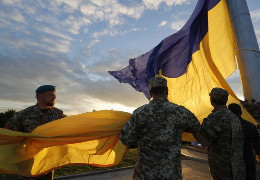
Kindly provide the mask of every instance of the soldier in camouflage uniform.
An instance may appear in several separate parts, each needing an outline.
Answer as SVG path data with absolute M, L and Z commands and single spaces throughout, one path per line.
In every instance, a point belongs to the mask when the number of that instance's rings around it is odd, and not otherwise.
M 248 121 L 247 121 L 241 117 L 242 113 L 242 111 L 240 105 L 235 103 L 233 103 L 228 105 L 228 109 L 232 111 L 240 120 L 243 128 L 244 135 L 244 139 L 243 158 L 245 163 L 246 169 L 246 179 L 249 180 L 256 180 L 256 157 L 253 151 L 253 148 L 255 145 L 259 145 L 259 137 L 258 132 L 255 125 Z
M 16 114 L 5 126 L 5 128 L 12 130 L 21 132 L 30 133 L 37 127 L 52 121 L 65 117 L 62 110 L 58 109 L 54 107 L 56 96 L 55 86 L 49 85 L 43 85 L 36 89 L 36 92 L 37 104 L 20 111 L 16 113 Z M 51 172 L 45 175 L 35 178 L 28 178 L 14 175 L 11 179 L 29 179 L 46 180 L 53 179 L 53 175 L 54 171 Z
M 238 117 L 229 110 L 227 109 L 226 105 L 228 98 L 228 93 L 226 90 L 219 88 L 213 88 L 209 95 L 211 103 L 214 109 L 208 117 L 204 119 L 202 124 L 200 133 L 197 136 L 202 145 L 208 147 L 208 160 L 211 174 L 214 180 L 243 180 L 246 178 L 245 165 L 243 159 L 243 150 L 244 138 L 243 129 L 240 121 Z M 206 141 L 203 140 L 205 137 Z
M 200 128 L 200 124 L 194 114 L 184 107 L 173 103 L 169 102 L 167 98 L 168 92 L 167 83 L 166 79 L 159 77 L 154 77 L 150 79 L 149 84 L 150 94 L 153 99 L 147 104 L 136 109 L 130 119 L 125 125 L 120 135 L 121 142 L 131 148 L 136 148 L 137 146 L 138 154 L 136 160 L 136 164 L 134 172 L 133 179 L 138 180 L 151 180 L 155 179 L 162 180 L 182 180 L 181 159 L 182 133 L 185 131 L 188 132 L 198 132 Z

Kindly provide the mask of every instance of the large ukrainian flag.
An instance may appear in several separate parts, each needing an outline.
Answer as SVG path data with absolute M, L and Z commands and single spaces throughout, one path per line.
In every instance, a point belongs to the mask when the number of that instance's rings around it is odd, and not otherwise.
M 149 98 L 148 87 L 148 79 L 157 75 L 166 77 L 168 81 L 170 101 L 184 106 L 191 110 L 198 118 L 201 122 L 212 110 L 209 100 L 209 93 L 213 87 L 222 87 L 230 93 L 229 102 L 240 102 L 225 80 L 228 76 L 234 72 L 236 68 L 235 53 L 235 40 L 225 0 L 199 0 L 197 5 L 191 17 L 184 27 L 178 32 L 168 37 L 150 51 L 134 59 L 130 59 L 129 66 L 122 70 L 109 73 L 114 76 L 121 82 L 125 82 L 131 84 L 136 90 L 141 91 Z M 119 133 L 124 125 L 129 119 L 131 115 L 127 113 L 115 111 L 100 111 L 71 116 L 44 125 L 37 128 L 30 134 L 11 131 L 0 128 L 0 173 L 7 173 L 17 174 L 25 176 L 37 176 L 59 167 L 72 164 L 88 164 L 98 166 L 113 166 L 119 163 L 128 152 L 128 148 L 121 143 L 119 139 Z M 244 110 L 243 116 L 255 124 L 254 119 Z M 190 141 L 194 138 L 189 134 L 183 134 L 183 140 Z
M 236 42 L 230 18 L 225 0 L 199 0 L 192 15 L 184 27 L 174 34 L 164 39 L 154 48 L 148 52 L 134 59 L 130 59 L 127 67 L 119 71 L 110 71 L 109 73 L 122 82 L 128 83 L 138 91 L 143 92 L 147 98 L 150 98 L 148 90 L 148 81 L 151 77 L 158 76 L 164 76 L 168 81 L 169 95 L 168 97 L 170 101 L 184 106 L 192 111 L 201 122 L 211 112 L 213 108 L 210 103 L 209 92 L 215 87 L 220 87 L 226 89 L 230 94 L 228 103 L 234 102 L 240 104 L 239 100 L 228 84 L 225 79 L 235 71 L 237 67 L 235 58 L 236 54 L 235 50 Z M 255 120 L 244 110 L 243 117 L 255 124 Z M 183 134 L 183 140 L 190 141 L 194 138 L 189 134 Z

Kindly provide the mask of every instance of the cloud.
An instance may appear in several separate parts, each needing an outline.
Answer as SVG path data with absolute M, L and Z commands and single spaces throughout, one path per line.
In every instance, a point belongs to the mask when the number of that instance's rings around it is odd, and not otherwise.
M 226 80 L 232 89 L 238 97 L 239 99 L 244 100 L 244 97 L 242 87 L 240 76 L 238 68 L 233 74 L 226 79 Z
M 99 7 L 89 4 L 91 5 L 87 4 L 89 5 L 81 5 L 80 8 L 81 12 L 85 15 L 87 16 L 91 16 L 95 14 L 95 12 L 98 8 Z M 103 17 L 96 17 L 99 19 L 103 19 Z
M 258 44 L 260 48 L 260 26 L 259 28 L 255 28 L 255 32 L 258 43 Z
M 71 45 L 70 41 L 62 39 L 58 40 L 56 40 L 44 41 L 48 43 L 49 44 L 42 44 L 37 46 L 39 47 L 43 46 L 43 49 L 54 52 L 59 53 L 59 52 L 62 53 L 66 53 L 70 52 L 70 43 Z
M 60 23 L 65 27 L 68 27 L 68 31 L 73 34 L 76 35 L 74 34 L 79 34 L 79 31 L 82 26 L 86 26 L 92 23 L 91 22 L 89 19 L 82 17 L 77 17 L 77 18 L 73 16 L 70 16 L 64 21 Z
M 36 25 L 43 26 L 51 28 L 75 35 L 75 34 L 79 34 L 80 29 L 82 28 L 86 29 L 87 26 L 91 24 L 91 20 L 86 17 L 82 17 L 80 13 L 79 7 L 82 1 L 73 1 L 59 0 L 57 1 L 39 1 L 36 3 L 34 3 L 19 1 L 15 4 L 9 4 L 10 7 L 5 8 L 3 13 L 1 13 L 1 19 L 6 19 L 22 23 L 26 23 L 27 20 L 31 22 L 30 26 L 34 26 Z M 10 6 L 15 5 L 15 9 Z M 65 15 L 66 12 L 69 15 Z M 87 32 L 86 30 L 82 32 Z M 6 6 L 8 5 L 3 5 Z
M 120 53 L 113 49 L 112 49 L 94 64 L 86 66 L 84 61 L 70 61 L 64 56 L 53 53 L 51 54 L 32 50 L 27 47 L 21 46 L 21 56 L 15 56 L 7 48 L 4 53 L 0 50 L 0 75 L 1 79 L 0 83 L 1 101 L 8 102 L 10 108 L 14 107 L 20 109 L 35 103 L 34 92 L 37 87 L 43 84 L 53 84 L 57 86 L 57 107 L 63 108 L 66 114 L 76 114 L 94 110 L 101 110 L 101 108 L 123 110 L 126 106 L 133 110 L 136 107 L 148 102 L 142 93 L 137 92 L 130 86 L 126 84 L 121 84 L 107 73 L 107 70 L 113 70 L 116 68 L 120 69 L 123 68 L 122 60 L 130 58 L 123 55 L 126 53 Z M 48 43 L 51 39 L 42 39 Z
M 28 37 L 19 35 L 20 34 L 17 35 L 11 32 L 4 32 L 0 34 L 1 38 L 0 47 L 4 48 L 5 52 L 11 49 L 13 51 L 19 52 L 27 48 L 33 51 L 42 50 L 46 52 L 62 53 L 66 53 L 70 52 L 71 40 L 49 36 L 38 36 L 34 34 L 32 34 L 22 27 L 20 27 L 20 32 L 18 31 L 19 33 L 24 31 L 24 33 L 29 36 Z M 15 27 L 16 30 L 19 27 Z
M 140 28 L 132 28 L 134 29 L 130 29 L 129 32 L 140 31 L 142 29 Z
M 16 9 L 12 10 L 12 11 L 8 13 L 4 12 L 5 11 L 0 12 L 0 16 L 3 21 L 3 19 L 7 20 L 11 20 L 19 23 L 26 23 L 26 21 L 22 14 Z
M 158 26 L 159 27 L 165 26 L 167 23 L 166 21 L 162 21 Z
M 100 42 L 100 40 L 96 39 L 93 40 L 89 43 L 88 48 L 91 48 L 96 44 Z
M 255 9 L 257 10 L 254 10 L 250 12 L 251 16 L 253 22 L 255 22 L 259 20 L 260 20 L 260 9 Z
M 115 36 L 115 35 L 119 34 L 117 30 L 113 29 L 114 30 L 110 29 L 105 29 L 99 32 L 94 32 L 92 35 L 93 38 L 97 39 L 103 36 L 107 36 L 107 35 L 111 36 Z
M 24 18 L 21 13 L 17 10 L 14 10 L 11 14 L 10 19 L 14 20 L 14 21 L 22 23 L 26 23 L 25 19 Z
M 18 0 L 2 0 L 0 3 L 2 3 L 8 5 L 15 5 L 17 1 Z
M 175 12 L 172 16 L 175 20 L 183 19 L 183 17 L 185 17 L 189 18 L 192 13 L 192 12 L 185 11 L 181 11 L 176 14 Z
M 174 30 L 178 31 L 179 30 L 185 25 L 186 21 L 182 20 L 178 20 L 176 21 L 172 23 L 171 23 L 170 27 Z
M 146 8 L 150 9 L 154 9 L 157 10 L 162 3 L 164 3 L 168 6 L 177 5 L 181 5 L 185 3 L 189 3 L 191 1 L 189 0 L 143 0 L 143 2 Z
M 90 65 L 84 67 L 86 68 L 84 68 L 87 72 L 88 73 L 94 74 L 97 76 L 102 77 L 102 78 L 106 76 L 107 77 L 110 79 L 114 77 L 110 76 L 108 76 L 108 71 L 115 70 L 123 69 L 125 67 L 121 64 L 124 62 L 125 62 L 132 57 L 129 53 L 125 52 L 120 52 L 116 49 L 110 49 L 110 50 L 103 53 L 99 53 L 99 55 L 100 55 L 98 59 Z M 93 56 L 95 56 L 94 54 Z M 126 55 L 127 54 L 129 55 Z
M 94 23 L 99 22 L 108 22 L 108 28 L 112 30 L 116 26 L 118 26 L 127 23 L 126 18 L 131 17 L 129 18 L 139 19 L 142 15 L 146 9 L 157 9 L 160 4 L 164 3 L 169 6 L 180 4 L 187 3 L 191 0 L 144 0 L 142 3 L 138 2 L 133 2 L 126 5 L 122 4 L 117 0 L 106 1 L 100 0 L 88 0 L 90 1 L 76 0 L 72 1 L 68 0 L 44 1 L 40 1 L 35 4 L 30 2 L 26 3 L 22 1 L 5 1 L 7 0 L 1 2 L 8 6 L 15 5 L 19 10 L 15 9 L 9 18 L 12 18 L 13 20 L 25 23 L 28 17 L 25 17 L 18 11 L 21 10 L 26 14 L 31 16 L 33 13 L 34 17 L 29 17 L 35 19 L 41 24 L 32 24 L 35 26 L 43 26 L 46 28 L 42 30 L 50 34 L 55 34 L 53 31 L 51 33 L 50 29 L 58 30 L 59 32 L 63 31 L 63 34 L 69 33 L 75 35 L 79 34 L 81 29 L 83 33 L 88 33 L 88 26 Z M 68 16 L 64 16 L 64 13 L 68 13 Z M 60 36 L 57 32 L 55 36 Z M 111 36 L 111 33 L 106 34 Z M 49 29 L 46 29 L 47 26 Z
M 36 18 L 37 21 L 43 23 L 48 23 L 49 26 L 63 31 L 66 32 L 76 35 L 77 33 L 78 35 L 80 30 L 82 27 L 86 27 L 85 28 L 92 23 L 88 18 L 82 17 L 73 16 L 71 15 L 62 20 L 55 16 L 42 14 L 37 17 Z
M 34 28 L 38 31 L 38 35 L 43 36 L 40 32 L 43 32 L 53 36 L 65 39 L 72 41 L 72 35 L 78 35 L 81 33 L 92 33 L 93 37 L 94 37 L 89 45 L 90 48 L 96 43 L 101 41 L 100 37 L 122 35 L 132 31 L 128 30 L 120 31 L 116 27 L 124 24 L 129 21 L 127 18 L 139 19 L 147 8 L 151 5 L 159 6 L 159 4 L 164 3 L 168 5 L 187 3 L 189 0 L 166 0 L 152 1 L 146 0 L 141 3 L 139 2 L 132 2 L 127 5 L 121 3 L 117 0 L 106 1 L 100 0 L 91 0 L 87 1 L 79 0 L 72 1 L 68 0 L 57 0 L 55 1 L 42 1 L 35 3 L 26 3 L 22 1 L 3 1 L 2 3 L 9 6 L 15 5 L 16 9 L 11 13 L 0 12 L 1 22 L 2 22 L 0 26 L 10 26 L 14 27 L 18 25 L 9 22 L 10 17 L 14 21 L 22 23 L 30 22 L 30 28 L 23 28 L 23 32 L 28 34 Z M 89 31 L 89 26 L 95 23 L 107 23 L 107 27 L 102 31 L 93 33 Z M 68 52 L 68 49 L 63 48 L 61 49 L 58 48 L 59 52 Z M 23 13 L 28 16 L 23 16 Z M 131 28 L 134 29 L 141 29 L 139 28 Z M 68 13 L 65 16 L 64 13 Z
M 58 0 L 54 1 L 60 6 L 61 4 L 65 4 L 69 6 L 69 8 L 73 10 L 77 10 L 79 7 L 82 1 L 83 0 L 72 0 L 74 1 L 68 0 Z
M 50 28 L 46 26 L 44 27 L 40 26 L 42 27 L 36 27 L 36 29 L 43 32 L 53 36 L 56 37 L 58 37 L 69 40 L 71 40 L 73 39 L 69 36 L 65 34 Z
M 119 3 L 117 0 L 112 0 L 110 1 L 91 1 L 91 3 L 84 3 L 80 5 L 80 10 L 86 17 L 90 18 L 93 22 L 100 21 L 106 21 L 108 22 L 110 27 L 112 27 L 118 25 L 123 24 L 125 20 L 124 20 L 123 16 L 131 17 L 136 19 L 140 18 L 144 10 L 144 8 L 141 4 L 131 7 L 129 7 Z

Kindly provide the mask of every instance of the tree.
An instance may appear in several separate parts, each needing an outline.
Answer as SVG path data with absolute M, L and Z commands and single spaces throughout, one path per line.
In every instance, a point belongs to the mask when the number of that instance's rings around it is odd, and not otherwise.
M 12 110 L 8 110 L 4 112 L 0 113 L 0 128 L 3 128 L 8 121 L 15 115 L 15 110 L 11 109 Z

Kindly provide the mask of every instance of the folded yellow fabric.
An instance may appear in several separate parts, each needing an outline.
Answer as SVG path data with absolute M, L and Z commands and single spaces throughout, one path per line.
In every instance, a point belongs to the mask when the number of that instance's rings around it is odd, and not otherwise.
M 125 112 L 104 110 L 105 111 L 99 111 L 70 116 L 38 127 L 31 133 L 24 133 L 12 131 L 4 129 L 0 129 L 0 173 L 7 173 L 16 174 L 24 176 L 37 176 L 45 173 L 51 170 L 65 165 L 74 164 L 88 164 L 102 167 L 118 165 L 128 152 L 128 148 L 121 143 L 119 139 L 119 134 L 124 125 L 130 118 L 131 114 Z
M 130 118 L 131 114 L 124 112 L 107 110 L 93 112 L 70 116 L 59 120 L 54 121 L 38 127 L 31 133 L 22 133 L 0 128 L 0 173 L 16 174 L 29 177 L 42 175 L 52 170 L 66 165 L 77 164 L 87 164 L 100 167 L 107 167 L 119 164 L 128 152 L 128 147 L 122 144 L 119 138 L 119 134 L 124 125 Z M 192 135 L 188 133 L 183 133 L 183 140 L 188 141 L 192 141 L 193 139 Z

